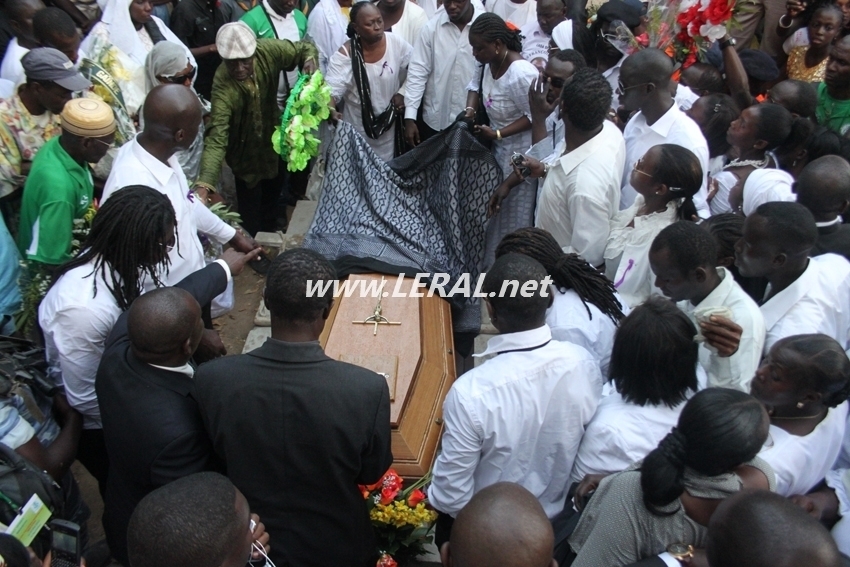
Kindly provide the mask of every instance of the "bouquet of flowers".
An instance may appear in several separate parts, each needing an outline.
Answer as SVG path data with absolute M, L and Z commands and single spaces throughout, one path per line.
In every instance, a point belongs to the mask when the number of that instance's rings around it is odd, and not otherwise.
M 287 161 L 287 169 L 292 172 L 305 170 L 310 159 L 318 154 L 319 140 L 313 133 L 318 130 L 320 122 L 330 117 L 331 100 L 330 87 L 326 84 L 320 71 L 317 71 L 311 75 L 301 75 L 291 91 L 281 118 L 281 124 L 275 128 L 272 138 L 273 149 Z
M 376 484 L 358 486 L 364 497 L 377 538 L 379 559 L 375 567 L 396 567 L 399 561 L 403 562 L 424 554 L 424 546 L 432 541 L 431 533 L 437 517 L 436 512 L 427 508 L 427 498 L 422 489 L 431 479 L 430 473 L 406 489 L 403 489 L 403 480 L 392 467 Z
M 682 61 L 685 68 L 697 60 L 698 54 L 706 50 L 714 42 L 722 38 L 727 32 L 726 24 L 732 17 L 736 0 L 681 0 L 679 4 L 677 20 L 680 29 L 676 37 L 676 59 Z M 657 1 L 653 0 L 650 4 Z

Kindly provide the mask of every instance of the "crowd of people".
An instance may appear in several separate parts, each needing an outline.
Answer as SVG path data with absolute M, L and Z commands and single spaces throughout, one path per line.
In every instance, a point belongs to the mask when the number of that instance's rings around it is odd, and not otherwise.
M 300 76 L 323 73 L 333 105 L 318 134 L 327 149 L 341 120 L 363 138 L 370 163 L 390 162 L 460 128 L 503 174 L 474 212 L 500 223 L 483 282 L 487 315 L 496 331 L 474 365 L 458 355 L 460 374 L 442 404 L 442 439 L 426 496 L 438 516 L 434 534 L 444 566 L 834 566 L 850 564 L 850 232 L 850 14 L 847 0 L 739 2 L 729 32 L 685 69 L 659 48 L 623 53 L 615 34 L 643 35 L 649 23 L 641 0 L 609 0 L 597 6 L 570 0 L 172 0 L 3 0 L 0 29 L 8 31 L 0 76 L 0 333 L 26 336 L 44 346 L 50 393 L 20 382 L 0 396 L 0 442 L 49 475 L 62 488 L 61 516 L 86 528 L 90 512 L 69 466 L 77 459 L 94 476 L 103 499 L 107 554 L 88 547 L 88 565 L 183 565 L 195 567 L 375 565 L 378 548 L 360 489 L 381 479 L 393 462 L 389 390 L 382 375 L 326 356 L 318 341 L 334 302 L 331 292 L 308 294 L 308 281 L 338 279 L 335 264 L 307 246 L 267 258 L 254 236 L 286 227 L 286 207 L 303 198 L 321 159 L 295 172 L 272 140 L 288 98 Z M 230 357 L 213 325 L 211 306 L 247 265 L 266 275 L 263 299 L 271 317 L 271 338 L 257 350 Z M 16 567 L 30 562 L 13 538 L 0 538 L 0 556 Z M 502 296 L 506 283 L 528 284 L 548 279 L 552 285 L 530 295 Z M 210 207 L 224 201 L 242 217 L 237 227 Z M 233 192 L 221 182 L 226 169 L 234 176 Z

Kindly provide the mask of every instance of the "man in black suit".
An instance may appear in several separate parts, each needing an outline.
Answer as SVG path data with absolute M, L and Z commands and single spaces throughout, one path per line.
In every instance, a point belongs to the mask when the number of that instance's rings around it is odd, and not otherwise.
M 818 229 L 818 239 L 810 255 L 815 256 L 827 253 L 839 254 L 850 260 L 850 225 L 842 224 L 842 215 L 846 213 L 850 207 L 850 164 L 840 156 L 829 155 L 813 160 L 804 167 L 793 187 L 798 202 L 810 210 L 815 218 Z
M 197 405 L 192 395 L 194 369 L 190 361 L 201 339 L 204 327 L 201 317 L 201 307 L 223 292 L 231 276 L 240 273 L 247 261 L 257 256 L 261 248 L 247 255 L 231 250 L 225 252 L 222 259 L 188 276 L 175 286 L 157 289 L 138 297 L 128 310 L 120 316 L 107 339 L 95 383 L 110 467 L 105 499 L 104 524 L 108 543 L 114 557 L 124 565 L 128 565 L 126 533 L 131 515 L 141 499 L 155 489 L 177 479 L 209 468 L 212 449 L 203 427 Z
M 195 376 L 195 393 L 205 426 L 212 439 L 215 452 L 225 461 L 227 474 L 264 521 L 272 540 L 271 559 L 280 567 L 330 566 L 363 567 L 375 564 L 374 540 L 366 505 L 356 485 L 376 483 L 391 464 L 389 391 L 385 380 L 374 372 L 327 357 L 318 342 L 333 303 L 332 293 L 307 295 L 307 281 L 336 280 L 334 268 L 318 253 L 302 248 L 284 251 L 273 262 L 268 272 L 264 300 L 271 314 L 272 336 L 263 346 L 247 354 L 218 359 L 202 366 Z

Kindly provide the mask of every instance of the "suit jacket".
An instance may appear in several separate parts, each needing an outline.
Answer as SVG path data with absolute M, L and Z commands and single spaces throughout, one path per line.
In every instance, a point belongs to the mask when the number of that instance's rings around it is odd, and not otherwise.
M 361 567 L 375 564 L 373 532 L 362 495 L 356 485 L 376 483 L 391 464 L 389 391 L 385 380 L 374 372 L 327 357 L 318 342 L 291 343 L 270 339 L 261 347 L 247 354 L 217 359 L 201 366 L 196 375 L 196 395 L 203 419 L 217 454 L 224 460 L 228 476 L 246 497 L 253 511 L 259 514 L 271 538 L 271 558 L 278 567 L 334 566 Z
M 156 368 L 137 359 L 130 349 L 126 312 L 120 316 L 108 338 L 96 377 L 96 390 L 103 422 L 103 429 L 110 465 L 105 499 L 104 526 L 108 543 L 114 557 L 124 565 L 128 565 L 126 532 L 130 517 L 139 501 L 151 491 L 172 481 L 208 468 L 212 454 L 211 445 L 203 427 L 196 401 L 192 398 L 193 380 L 185 374 Z M 188 276 L 175 286 L 189 291 L 202 306 L 226 289 L 227 276 L 223 267 L 215 263 Z

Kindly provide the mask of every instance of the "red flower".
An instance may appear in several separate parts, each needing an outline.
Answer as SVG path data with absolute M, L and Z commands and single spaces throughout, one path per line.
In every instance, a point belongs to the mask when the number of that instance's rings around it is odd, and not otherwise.
M 397 562 L 389 554 L 385 553 L 381 555 L 381 556 L 376 564 L 376 567 L 397 567 Z
M 635 39 L 639 45 L 640 45 L 645 48 L 649 46 L 649 38 L 647 33 L 643 33 L 635 37 Z
M 732 3 L 727 0 L 712 0 L 704 12 L 707 22 L 717 25 L 727 21 L 732 17 Z
M 506 21 L 505 23 L 507 28 L 511 31 L 516 32 L 521 30 L 514 24 L 512 22 Z
M 413 508 L 414 507 L 421 502 L 426 498 L 426 494 L 422 491 L 418 489 L 416 489 L 409 495 L 407 503 L 409 507 Z
M 403 485 L 403 480 L 394 469 L 389 469 L 382 479 L 381 484 L 384 488 L 388 488 L 397 491 L 401 489 Z
M 387 505 L 391 503 L 395 499 L 399 492 L 399 489 L 383 488 L 381 491 L 380 505 Z

